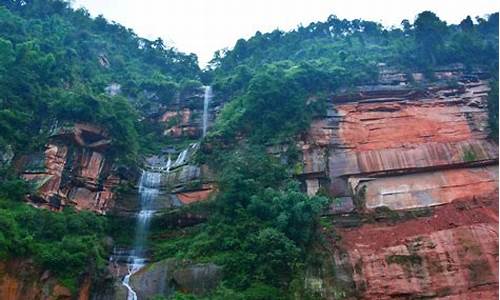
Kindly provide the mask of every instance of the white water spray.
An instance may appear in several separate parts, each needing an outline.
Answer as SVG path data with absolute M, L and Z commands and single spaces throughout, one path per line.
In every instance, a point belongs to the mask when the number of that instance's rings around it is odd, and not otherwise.
M 127 257 L 128 274 L 123 279 L 122 283 L 128 290 L 127 300 L 138 300 L 137 295 L 130 284 L 130 277 L 144 266 L 146 262 L 146 241 L 150 223 L 155 211 L 154 203 L 159 194 L 162 171 L 169 171 L 171 163 L 170 156 L 165 165 L 157 166 L 159 165 L 151 166 L 152 171 L 143 170 L 139 184 L 139 200 L 141 207 L 141 209 L 136 217 L 136 228 L 133 248 Z
M 203 137 L 205 137 L 206 136 L 208 119 L 208 109 L 210 101 L 212 98 L 213 97 L 212 88 L 211 86 L 205 86 L 204 101 L 203 120 Z

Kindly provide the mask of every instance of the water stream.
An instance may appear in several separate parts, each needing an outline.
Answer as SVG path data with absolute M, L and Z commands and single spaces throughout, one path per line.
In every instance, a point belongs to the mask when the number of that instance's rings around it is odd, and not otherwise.
M 205 86 L 204 101 L 203 120 L 203 137 L 205 137 L 206 136 L 208 119 L 208 109 L 210 102 L 210 101 L 212 98 L 213 97 L 212 88 L 211 86 Z
M 140 270 L 147 262 L 147 251 L 146 247 L 147 237 L 151 220 L 155 212 L 155 202 L 160 192 L 160 185 L 162 173 L 168 173 L 172 169 L 177 167 L 185 163 L 189 149 L 194 148 L 199 144 L 195 143 L 180 152 L 174 163 L 169 156 L 167 161 L 156 159 L 148 165 L 147 170 L 143 170 L 139 183 L 139 187 L 138 196 L 140 204 L 140 210 L 136 217 L 135 237 L 133 247 L 130 251 L 117 251 L 114 256 L 116 260 L 125 260 L 128 268 L 128 274 L 123 278 L 122 284 L 128 289 L 127 300 L 138 300 L 137 294 L 130 284 L 130 279 L 132 275 Z M 208 110 L 211 98 L 213 97 L 211 86 L 206 86 L 204 96 L 203 121 L 203 137 L 207 134 Z
M 149 170 L 143 170 L 140 180 L 138 195 L 139 193 L 140 210 L 136 217 L 136 226 L 134 242 L 132 250 L 127 255 L 126 260 L 128 268 L 128 273 L 123 279 L 122 284 L 127 288 L 128 292 L 127 300 L 137 300 L 137 294 L 130 285 L 130 277 L 144 266 L 147 261 L 146 244 L 147 236 L 151 219 L 155 211 L 155 201 L 158 197 L 162 172 L 168 172 L 170 167 L 171 162 L 170 157 L 166 164 L 159 164 L 151 165 Z

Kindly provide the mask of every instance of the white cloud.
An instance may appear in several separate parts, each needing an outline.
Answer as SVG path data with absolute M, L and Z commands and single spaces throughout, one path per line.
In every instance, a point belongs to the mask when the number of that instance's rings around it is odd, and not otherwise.
M 380 22 L 387 26 L 397 25 L 405 18 L 411 20 L 422 10 L 432 10 L 441 18 L 450 23 L 459 23 L 466 15 L 481 16 L 498 10 L 498 0 L 410 0 L 294 0 L 137 0 L 73 0 L 73 7 L 86 7 L 94 17 L 101 13 L 107 18 L 133 29 L 138 35 L 151 39 L 160 37 L 182 51 L 196 53 L 202 66 L 209 61 L 216 50 L 227 47 L 231 48 L 238 38 L 250 38 L 257 30 L 268 32 L 278 28 L 284 30 L 293 29 L 299 24 L 307 25 L 311 22 L 325 20 L 329 15 L 334 14 L 341 18 L 354 19 L 358 18 Z

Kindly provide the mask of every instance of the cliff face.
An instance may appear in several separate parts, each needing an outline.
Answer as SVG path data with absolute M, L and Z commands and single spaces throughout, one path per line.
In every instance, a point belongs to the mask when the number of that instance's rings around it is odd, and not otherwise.
M 23 157 L 20 162 L 24 167 L 23 177 L 34 184 L 36 188 L 36 193 L 28 197 L 30 202 L 37 206 L 46 207 L 58 211 L 67 205 L 73 205 L 78 209 L 94 211 L 100 213 L 105 213 L 112 205 L 114 194 L 112 190 L 118 183 L 119 179 L 111 173 L 111 165 L 106 156 L 106 151 L 111 142 L 107 134 L 99 128 L 88 124 L 77 124 L 67 128 L 59 128 L 54 131 L 44 152 Z
M 186 139 L 197 140 L 201 138 L 203 134 L 203 122 L 205 90 L 201 88 L 197 88 L 185 93 L 181 93 L 175 103 L 161 110 L 160 116 L 157 119 L 159 123 L 163 125 L 163 134 L 167 137 L 179 140 L 180 139 Z M 217 113 L 219 112 L 223 103 L 210 95 L 209 101 L 207 104 L 207 125 L 210 126 L 213 122 Z
M 70 290 L 62 285 L 48 272 L 40 271 L 32 262 L 24 260 L 11 260 L 7 262 L 0 262 L 0 299 L 17 300 L 52 299 L 64 300 L 62 299 L 74 299 L 85 300 L 90 299 L 90 281 L 86 280 L 82 283 L 77 294 L 73 296 Z
M 337 272 L 333 280 L 355 297 L 365 299 L 405 299 L 415 297 L 435 297 L 439 299 L 472 299 L 497 296 L 498 278 L 498 145 L 488 138 L 486 99 L 489 89 L 488 82 L 458 71 L 444 71 L 434 74 L 438 78 L 458 81 L 458 85 L 434 84 L 418 90 L 409 88 L 405 83 L 405 75 L 391 77 L 392 85 L 361 87 L 356 91 L 335 97 L 327 115 L 314 121 L 309 131 L 299 144 L 303 154 L 303 171 L 301 176 L 310 195 L 321 190 L 336 198 L 329 211 L 336 233 L 327 233 L 331 238 L 330 249 Z M 422 79 L 418 74 L 413 74 L 414 79 Z
M 406 299 L 410 297 L 433 297 L 433 299 L 492 299 L 498 297 L 498 201 L 493 194 L 486 197 L 480 200 L 472 200 L 457 201 L 452 204 L 437 207 L 430 216 L 393 223 L 385 222 L 367 224 L 354 228 L 342 228 L 337 230 L 342 240 L 330 242 L 335 249 L 334 256 L 338 273 L 344 275 L 342 283 L 357 291 L 360 299 Z

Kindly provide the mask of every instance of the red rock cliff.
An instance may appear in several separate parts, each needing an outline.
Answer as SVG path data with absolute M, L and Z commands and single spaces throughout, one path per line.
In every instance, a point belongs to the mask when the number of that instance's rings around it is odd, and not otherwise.
M 336 271 L 333 280 L 335 286 L 342 286 L 346 295 L 356 299 L 408 299 L 421 298 L 444 299 L 498 299 L 498 144 L 488 139 L 486 99 L 489 88 L 488 81 L 463 81 L 457 86 L 435 85 L 416 91 L 405 85 L 360 88 L 359 92 L 333 97 L 333 105 L 326 116 L 315 120 L 300 144 L 303 155 L 303 171 L 300 177 L 304 180 L 309 194 L 314 194 L 320 189 L 337 198 L 330 211 L 335 232 L 326 231 Z M 446 72 L 438 75 L 460 80 L 461 73 Z
M 57 129 L 51 137 L 44 153 L 36 157 L 36 155 L 24 159 L 26 167 L 23 175 L 25 179 L 34 183 L 36 187 L 36 194 L 29 196 L 29 201 L 35 205 L 57 210 L 61 209 L 67 205 L 73 205 L 78 209 L 91 210 L 100 213 L 104 213 L 111 207 L 113 198 L 112 188 L 117 185 L 119 179 L 110 173 L 110 165 L 106 157 L 106 149 L 111 142 L 106 133 L 99 128 L 88 124 L 76 124 L 71 127 Z
M 86 300 L 90 299 L 90 280 L 84 280 L 77 295 L 73 295 L 70 290 L 62 285 L 52 276 L 47 272 L 41 271 L 30 262 L 25 260 L 11 260 L 7 262 L 0 262 L 0 299 L 7 300 L 24 300 L 55 299 L 59 300 L 70 299 Z

